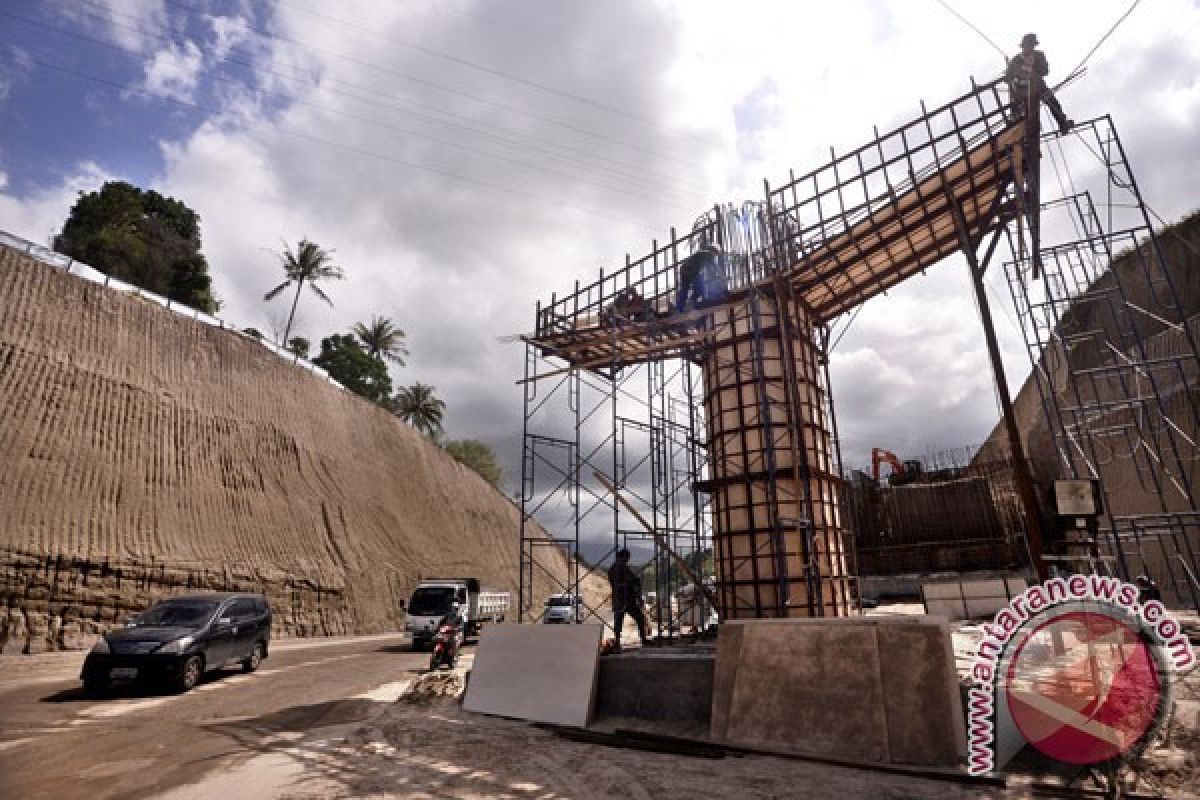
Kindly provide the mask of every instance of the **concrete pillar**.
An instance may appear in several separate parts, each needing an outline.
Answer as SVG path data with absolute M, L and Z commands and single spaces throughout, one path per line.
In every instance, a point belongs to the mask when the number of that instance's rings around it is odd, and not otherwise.
M 703 363 L 711 478 L 703 486 L 712 496 L 718 589 L 724 618 L 845 616 L 855 612 L 851 562 L 836 488 L 841 477 L 836 476 L 819 349 L 812 321 L 789 298 L 759 291 L 745 301 L 717 311 L 709 320 L 717 336 Z

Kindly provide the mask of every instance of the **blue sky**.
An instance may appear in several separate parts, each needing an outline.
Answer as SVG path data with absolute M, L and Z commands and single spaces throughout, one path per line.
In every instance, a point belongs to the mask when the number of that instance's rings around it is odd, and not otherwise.
M 94 9 L 86 3 L 78 3 L 80 19 L 72 19 L 53 7 L 37 3 L 7 3 L 0 7 L 0 26 L 5 74 L 11 86 L 4 113 L 6 122 L 0 144 L 0 155 L 12 190 L 19 194 L 61 181 L 75 164 L 88 160 L 103 164 L 108 170 L 141 185 L 150 182 L 165 166 L 156 146 L 159 139 L 184 137 L 206 114 L 202 111 L 133 95 L 123 98 L 120 86 L 137 86 L 144 72 L 141 54 L 125 49 L 112 32 L 96 30 Z M 209 25 L 203 18 L 182 15 L 179 36 L 168 30 L 161 35 L 182 43 L 188 37 L 203 37 Z M 142 25 L 135 19 L 121 17 L 116 22 L 138 30 Z M 205 98 L 211 78 L 204 76 L 196 96 Z
M 763 181 L 822 164 L 832 146 L 843 152 L 917 113 L 922 99 L 934 104 L 1001 72 L 1003 56 L 932 0 L 799 3 L 694 1 L 464 0 L 320 3 L 316 0 L 0 0 L 0 228 L 43 243 L 58 230 L 77 191 L 120 178 L 176 196 L 198 211 L 223 317 L 270 332 L 280 311 L 260 298 L 277 280 L 273 251 L 306 235 L 335 251 L 349 279 L 330 288 L 334 308 L 302 300 L 296 326 L 313 341 L 378 313 L 396 319 L 409 334 L 410 366 L 394 370 L 395 383 L 431 383 L 447 401 L 449 435 L 479 437 L 495 444 L 511 473 L 519 467 L 521 351 L 497 339 L 531 328 L 534 301 L 633 255 L 715 203 L 760 196 Z M 834 386 L 848 462 L 862 462 L 873 445 L 908 454 L 978 442 L 997 419 L 986 355 L 961 265 L 947 265 L 866 306 L 833 357 Z M 1147 199 L 1167 219 L 1200 205 L 1194 182 L 1200 171 L 1200 6 L 1193 0 L 1156 0 L 1141 5 L 1089 61 L 1086 75 L 1061 93 L 1068 112 L 1080 118 L 1113 114 Z M 1037 30 L 1056 78 L 1078 63 L 1128 5 L 1127 1 L 981 3 L 951 2 L 1008 53 L 1027 30 Z M 1001 314 L 998 325 L 1014 381 L 1029 371 L 1022 347 Z

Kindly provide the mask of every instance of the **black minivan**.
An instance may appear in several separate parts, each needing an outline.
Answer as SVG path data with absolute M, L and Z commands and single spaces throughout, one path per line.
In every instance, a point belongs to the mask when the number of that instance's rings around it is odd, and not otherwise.
M 272 617 L 269 605 L 264 595 L 247 593 L 215 593 L 165 598 L 129 621 L 126 626 L 109 632 L 99 640 L 85 660 L 81 676 L 86 691 L 100 691 L 115 681 L 142 680 L 166 682 L 179 691 L 188 691 L 198 683 L 204 672 L 220 668 L 232 662 L 240 663 L 245 672 L 254 672 L 268 655 Z

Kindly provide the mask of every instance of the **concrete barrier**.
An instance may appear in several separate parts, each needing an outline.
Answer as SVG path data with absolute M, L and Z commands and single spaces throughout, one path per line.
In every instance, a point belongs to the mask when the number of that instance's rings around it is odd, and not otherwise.
M 590 723 L 595 699 L 602 625 L 500 625 L 485 628 L 478 644 L 464 699 L 464 708 L 469 711 L 542 722 L 583 727 Z
M 953 766 L 965 757 L 965 728 L 948 623 L 944 619 L 923 617 L 810 620 L 754 620 L 723 623 L 719 636 L 710 732 L 714 739 L 741 744 L 885 763 Z
M 1011 598 L 1019 595 L 1028 587 L 1024 578 L 997 578 L 980 580 L 938 581 L 923 583 L 921 587 L 922 600 L 927 614 L 944 616 L 951 620 L 988 618 L 993 616 L 1008 604 Z

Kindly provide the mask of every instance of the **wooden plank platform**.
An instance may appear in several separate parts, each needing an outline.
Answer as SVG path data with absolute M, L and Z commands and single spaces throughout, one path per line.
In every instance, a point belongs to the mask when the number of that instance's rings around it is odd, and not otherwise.
M 784 272 L 798 299 L 816 320 L 827 321 L 855 307 L 958 251 L 960 244 L 953 216 L 951 198 L 960 206 L 972 235 L 981 236 L 996 226 L 997 207 L 1014 175 L 1013 160 L 1025 130 L 1016 122 L 930 175 L 916 181 L 908 190 L 825 241 L 804 250 L 794 265 Z M 528 378 L 534 381 L 574 369 L 611 369 L 668 358 L 696 358 L 698 351 L 712 340 L 704 328 L 713 314 L 743 302 L 752 292 L 769 287 L 773 277 L 731 291 L 724 303 L 675 315 L 669 293 L 647 299 L 657 318 L 645 321 L 605 325 L 596 314 L 565 320 L 563 330 L 521 338 L 570 364 L 569 368 Z

